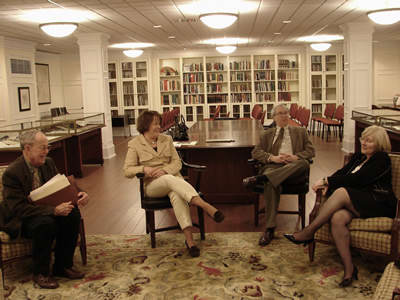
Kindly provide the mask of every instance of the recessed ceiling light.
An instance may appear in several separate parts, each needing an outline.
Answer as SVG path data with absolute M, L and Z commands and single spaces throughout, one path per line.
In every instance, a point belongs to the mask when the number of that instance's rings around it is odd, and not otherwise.
M 46 46 L 51 46 L 51 43 L 45 43 L 41 45 L 48 47 Z
M 285 24 L 289 24 L 293 21 L 289 20 L 285 20 L 281 22 Z
M 153 25 L 153 28 L 162 28 L 162 25 Z
M 276 32 L 272 34 L 276 35 L 280 35 L 282 33 L 278 32 Z
M 268 40 L 268 43 L 273 43 L 275 41 L 271 40 Z
M 152 47 L 155 45 L 151 43 L 149 43 L 131 42 L 129 43 L 118 43 L 110 45 L 109 47 L 112 48 L 126 49 L 131 48 L 143 48 Z
M 175 39 L 176 37 L 172 35 L 167 37 L 170 39 Z

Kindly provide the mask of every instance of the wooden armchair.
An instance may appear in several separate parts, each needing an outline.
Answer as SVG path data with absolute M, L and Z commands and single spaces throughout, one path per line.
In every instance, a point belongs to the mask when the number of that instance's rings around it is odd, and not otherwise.
M 0 267 L 2 275 L 2 287 L 5 288 L 5 282 L 4 267 L 8 264 L 12 263 L 21 259 L 27 258 L 31 256 L 32 248 L 32 241 L 29 239 L 20 238 L 12 239 L 10 237 L 6 232 L 0 230 Z M 81 217 L 79 239 L 78 243 L 80 250 L 83 265 L 87 265 L 87 258 L 86 243 L 84 226 L 84 222 Z M 3 201 L 3 192 L 2 177 L 7 167 L 8 166 L 0 166 L 0 202 Z
M 351 247 L 360 251 L 384 257 L 391 261 L 399 259 L 400 214 L 399 215 L 400 206 L 398 201 L 396 215 L 394 219 L 385 217 L 361 219 L 355 217 L 349 225 L 351 240 Z M 315 233 L 314 242 L 309 244 L 309 258 L 312 262 L 314 258 L 315 246 L 315 241 L 321 242 L 326 243 L 334 243 L 330 231 L 330 224 L 325 224 Z M 397 198 L 400 199 L 400 153 L 390 153 L 392 168 L 392 181 L 393 189 Z M 318 190 L 315 205 L 310 215 L 310 223 L 315 219 L 322 204 L 325 199 L 322 195 L 322 191 Z
M 155 211 L 163 210 L 172 208 L 169 197 L 167 196 L 159 198 L 154 198 L 146 196 L 144 192 L 144 173 L 139 173 L 136 175 L 140 181 L 140 186 L 141 206 L 145 211 L 146 233 L 150 233 L 151 239 L 151 247 L 154 248 L 156 247 L 156 240 L 155 233 L 164 231 L 180 229 L 179 225 L 172 226 L 159 228 L 156 228 L 155 223 Z M 202 172 L 206 171 L 206 166 L 195 165 L 186 163 L 182 159 L 182 168 L 181 172 L 185 179 L 188 179 L 188 176 L 187 176 L 189 169 L 196 173 L 197 173 L 195 188 L 199 193 L 204 200 L 203 195 L 199 192 L 201 176 Z M 201 240 L 205 240 L 204 219 L 204 213 L 202 208 L 197 207 L 198 219 L 198 223 L 193 223 L 193 225 L 199 228 L 200 232 Z

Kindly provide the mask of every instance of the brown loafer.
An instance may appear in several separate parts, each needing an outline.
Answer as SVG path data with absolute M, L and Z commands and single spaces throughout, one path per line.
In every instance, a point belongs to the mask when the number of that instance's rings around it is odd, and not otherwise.
M 33 276 L 33 281 L 42 288 L 49 289 L 55 289 L 59 287 L 59 285 L 57 281 L 53 278 L 48 276 L 45 276 L 41 274 L 38 274 Z
M 262 184 L 266 182 L 268 180 L 266 176 L 264 175 L 256 175 L 258 176 L 254 176 L 248 177 L 243 179 L 243 186 L 249 189 L 254 187 L 258 184 Z
M 274 237 L 274 232 L 275 228 L 267 228 L 265 232 L 262 235 L 259 240 L 258 244 L 261 246 L 266 246 L 271 242 Z
M 58 270 L 53 272 L 54 276 L 59 277 L 63 277 L 74 280 L 75 279 L 80 279 L 84 278 L 85 274 L 85 273 L 79 271 L 72 268 L 66 268 L 62 270 Z

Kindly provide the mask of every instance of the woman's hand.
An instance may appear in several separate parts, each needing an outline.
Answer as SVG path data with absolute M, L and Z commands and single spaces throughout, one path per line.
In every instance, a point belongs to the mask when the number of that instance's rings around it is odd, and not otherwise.
M 156 178 L 160 177 L 168 173 L 162 169 L 157 169 L 157 170 L 153 172 L 153 177 Z
M 144 172 L 146 177 L 157 178 L 163 175 L 168 174 L 160 167 L 155 167 L 157 168 L 151 167 L 144 167 Z
M 319 180 L 313 184 L 312 188 L 314 192 L 317 192 L 318 189 L 323 189 L 323 195 L 325 195 L 328 188 L 328 186 L 326 186 L 323 179 L 321 179 Z
M 89 195 L 85 192 L 79 192 L 78 195 L 78 199 L 77 204 L 79 208 L 81 208 L 85 206 L 89 201 Z

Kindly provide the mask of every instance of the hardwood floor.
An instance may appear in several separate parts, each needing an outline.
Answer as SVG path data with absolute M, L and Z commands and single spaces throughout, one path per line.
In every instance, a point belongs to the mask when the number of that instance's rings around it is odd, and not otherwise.
M 96 165 L 84 167 L 84 178 L 78 180 L 79 186 L 90 194 L 90 203 L 81 210 L 84 217 L 87 234 L 145 234 L 144 210 L 140 208 L 139 185 L 137 179 L 129 179 L 125 178 L 122 170 L 127 150 L 128 138 L 119 137 L 114 139 L 116 157 L 106 160 L 102 167 Z M 218 205 L 217 207 L 224 213 L 226 217 L 223 223 L 216 224 L 206 216 L 206 232 L 232 232 L 236 231 L 247 232 L 264 230 L 265 223 L 262 214 L 260 218 L 260 223 L 258 227 L 254 226 L 253 206 L 243 205 Z M 310 136 L 316 149 L 316 156 L 311 166 L 310 185 L 317 180 L 332 173 L 343 165 L 343 154 L 341 150 L 341 144 L 338 139 L 332 138 L 330 142 L 322 141 L 320 137 Z M 277 223 L 277 230 L 293 231 L 298 224 L 298 217 L 291 215 L 278 215 Z M 176 221 L 172 210 L 156 213 L 156 224 L 175 224 Z M 282 196 L 280 205 L 281 209 L 297 209 L 297 196 Z M 307 218 L 314 204 L 315 194 L 311 190 L 307 196 L 306 206 L 307 212 Z M 195 217 L 194 207 L 191 214 Z M 259 203 L 263 207 L 263 199 Z

